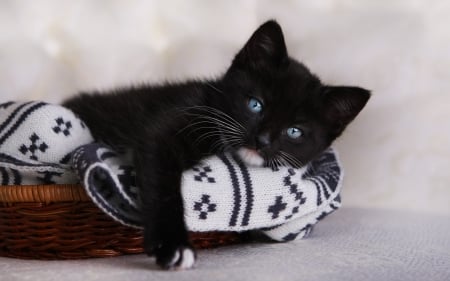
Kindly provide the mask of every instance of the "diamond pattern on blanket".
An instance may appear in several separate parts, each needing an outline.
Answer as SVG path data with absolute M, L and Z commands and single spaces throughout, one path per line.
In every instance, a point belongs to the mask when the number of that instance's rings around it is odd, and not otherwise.
M 72 125 L 71 121 L 66 121 L 61 117 L 59 117 L 55 119 L 57 125 L 56 126 L 52 128 L 55 133 L 58 134 L 62 132 L 65 136 L 69 136 L 70 134 L 70 130 L 72 129 Z
M 289 189 L 290 195 L 291 193 L 294 197 L 294 201 L 296 202 L 296 205 L 294 206 L 289 214 L 285 216 L 285 219 L 289 219 L 293 217 L 294 214 L 298 213 L 299 209 L 299 205 L 301 205 L 305 203 L 307 199 L 304 197 L 304 193 L 298 189 L 298 184 L 292 182 L 292 177 L 296 175 L 296 173 L 294 169 L 290 168 L 289 170 L 288 168 L 288 174 L 283 180 L 284 186 L 288 187 Z
M 208 213 L 214 212 L 216 211 L 216 207 L 217 205 L 213 203 L 211 203 L 210 199 L 210 195 L 204 194 L 203 194 L 200 200 L 200 202 L 194 202 L 194 210 L 199 212 L 199 219 L 207 220 Z
M 303 197 L 303 192 L 298 190 L 298 184 L 294 183 L 292 183 L 291 178 L 296 175 L 296 172 L 292 168 L 287 170 L 289 174 L 284 178 L 284 185 L 289 187 L 290 193 L 294 195 L 295 195 L 295 201 L 299 201 L 301 203 L 299 204 L 304 204 L 306 200 L 307 199 Z
M 286 209 L 287 203 L 283 202 L 283 197 L 281 196 L 276 196 L 275 201 L 273 205 L 269 206 L 268 211 L 270 213 L 272 213 L 272 219 L 274 219 L 278 218 L 280 213 L 284 210 Z
M 46 153 L 45 152 L 49 147 L 45 142 L 41 140 L 39 136 L 35 133 L 34 133 L 30 136 L 29 140 L 32 142 L 27 146 L 26 144 L 22 144 L 19 149 L 20 152 L 24 155 L 29 155 L 29 158 L 33 160 L 38 160 L 37 154 L 38 152 L 42 153 Z
M 197 172 L 199 172 L 193 176 L 196 181 L 203 182 L 203 180 L 204 180 L 210 183 L 214 183 L 216 182 L 214 177 L 209 176 L 208 174 L 212 172 L 212 169 L 209 167 L 211 166 L 206 166 L 202 167 L 194 167 L 193 170 Z

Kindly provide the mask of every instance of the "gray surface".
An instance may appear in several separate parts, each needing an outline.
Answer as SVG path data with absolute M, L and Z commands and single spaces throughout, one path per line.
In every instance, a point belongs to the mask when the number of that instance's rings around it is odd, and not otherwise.
M 4 258 L 0 258 L 0 280 L 142 280 L 188 280 L 192 281 L 207 280 L 268 280 L 272 281 L 285 280 L 377 280 L 450 280 L 450 217 L 388 211 L 345 208 L 331 215 L 319 224 L 309 238 L 284 244 L 265 244 L 259 243 L 226 247 L 213 250 L 207 250 L 199 252 L 199 259 L 195 269 L 182 272 L 164 272 L 157 269 L 152 260 L 142 255 L 137 255 L 115 258 L 82 260 L 76 261 L 28 261 Z

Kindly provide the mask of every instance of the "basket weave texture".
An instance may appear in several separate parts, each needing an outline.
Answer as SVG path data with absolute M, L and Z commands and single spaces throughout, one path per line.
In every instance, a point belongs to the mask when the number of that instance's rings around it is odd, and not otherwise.
M 0 256 L 31 259 L 74 259 L 117 256 L 125 254 L 143 253 L 143 238 L 141 230 L 125 226 L 115 221 L 102 212 L 91 200 L 80 185 L 31 185 L 27 186 L 0 186 Z M 196 248 L 209 248 L 240 242 L 240 236 L 236 233 L 226 233 L 214 232 L 212 233 L 190 233 L 191 241 Z

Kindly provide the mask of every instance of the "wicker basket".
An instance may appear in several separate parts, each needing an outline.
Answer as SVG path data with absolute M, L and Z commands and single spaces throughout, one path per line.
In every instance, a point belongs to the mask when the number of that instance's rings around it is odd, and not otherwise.
M 143 252 L 143 243 L 142 231 L 129 227 L 123 226 L 110 218 L 94 205 L 81 186 L 77 185 L 32 185 L 28 186 L 0 186 L 0 256 L 32 259 L 75 259 L 97 257 L 108 257 Z M 191 241 L 196 248 L 210 248 L 239 242 L 242 238 L 236 233 L 215 233 L 190 233 Z

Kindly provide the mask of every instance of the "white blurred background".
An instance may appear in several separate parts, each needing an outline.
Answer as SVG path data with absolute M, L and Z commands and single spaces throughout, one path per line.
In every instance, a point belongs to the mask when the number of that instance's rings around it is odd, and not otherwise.
M 266 1 L 247 0 L 241 1 L 214 0 L 141 1 L 137 0 L 109 1 L 82 1 L 42 0 L 38 1 L 0 0 L 0 101 L 38 99 L 56 103 L 82 89 L 104 89 L 146 81 L 181 80 L 186 78 L 213 77 L 223 73 L 233 56 L 257 27 L 269 18 L 277 19 L 283 27 L 290 55 L 302 61 L 325 82 L 332 84 L 349 84 L 362 86 L 373 90 L 373 96 L 367 107 L 337 143 L 346 173 L 343 194 L 343 206 L 355 206 L 400 209 L 450 215 L 450 1 L 405 0 L 379 1 L 366 0 Z

